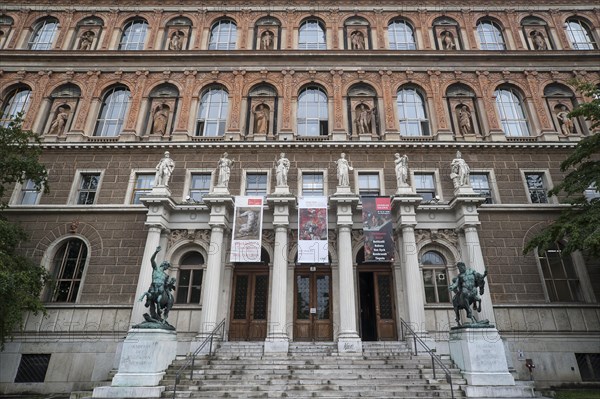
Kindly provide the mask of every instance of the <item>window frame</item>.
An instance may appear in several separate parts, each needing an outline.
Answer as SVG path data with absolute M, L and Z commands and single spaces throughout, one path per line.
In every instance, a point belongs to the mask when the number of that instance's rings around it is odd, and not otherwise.
M 262 195 L 256 194 L 248 194 L 247 191 L 248 175 L 259 174 L 266 175 L 266 192 L 263 197 L 266 198 L 271 192 L 271 169 L 244 169 L 242 175 L 242 184 L 240 192 L 241 192 L 243 196 L 255 196 L 257 197 Z
M 320 174 L 323 178 L 323 194 L 320 196 L 327 196 L 328 173 L 326 169 L 317 169 L 303 168 L 305 169 L 298 168 L 298 191 L 299 197 L 304 197 L 304 174 Z
M 427 98 L 419 88 L 411 86 L 400 86 L 396 93 L 396 108 L 398 119 L 398 124 L 400 135 L 403 137 L 431 137 L 431 122 L 428 116 Z M 421 108 L 417 108 L 418 103 L 414 102 L 400 101 L 401 97 L 407 99 L 405 92 L 414 92 L 414 97 L 421 99 Z M 418 130 L 418 134 L 411 134 L 412 130 L 407 128 L 414 125 L 417 122 Z M 415 111 L 415 117 L 411 116 L 407 117 L 408 113 L 413 107 Z M 421 118 L 420 112 L 423 114 Z
M 409 51 L 418 49 L 414 25 L 404 18 L 399 17 L 391 19 L 387 26 L 387 33 L 388 46 L 390 50 L 394 50 Z M 398 25 L 404 25 L 405 28 L 399 28 Z M 398 41 L 398 39 L 404 39 L 404 41 Z M 406 34 L 410 30 L 410 35 Z M 406 40 L 412 38 L 412 41 Z
M 205 281 L 207 265 L 207 259 L 202 252 L 196 249 L 189 249 L 179 257 L 178 265 L 175 269 L 177 278 L 176 287 L 174 294 L 174 306 L 202 306 L 202 293 Z M 187 288 L 188 289 L 186 302 L 178 302 L 178 298 L 181 279 L 181 271 L 190 270 L 190 279 Z M 201 272 L 200 295 L 198 303 L 194 303 L 190 302 L 193 283 L 192 285 L 194 272 Z M 188 254 L 194 253 L 193 252 L 198 253 L 203 258 L 204 262 L 200 265 L 183 265 L 182 262 Z M 198 266 L 200 267 L 193 267 Z
M 235 50 L 237 49 L 238 35 L 238 27 L 235 20 L 227 18 L 221 18 L 213 23 L 210 28 L 207 49 L 210 50 L 220 51 Z M 231 25 L 227 32 L 223 33 L 221 31 L 221 25 L 225 24 Z M 225 34 L 227 40 L 222 40 L 222 34 Z M 236 29 L 231 29 L 232 25 Z M 216 41 L 212 39 L 216 37 Z
M 493 169 L 471 169 L 470 176 L 475 175 L 487 175 L 487 178 L 491 196 L 490 196 L 492 203 L 484 203 L 481 205 L 496 205 L 502 203 L 499 195 L 499 191 L 497 185 L 497 180 Z M 471 186 L 475 192 L 477 192 L 473 186 L 470 180 Z
M 507 137 L 532 137 L 532 127 L 529 113 L 528 115 L 527 105 L 524 97 L 515 87 L 498 86 L 494 92 L 494 101 L 497 114 L 501 129 Z M 500 93 L 502 91 L 509 93 L 511 97 L 511 102 L 502 102 Z M 517 118 L 508 119 L 508 114 L 518 114 L 520 109 L 521 115 L 517 115 Z M 516 135 L 514 129 L 509 129 L 509 127 L 515 125 L 519 127 Z M 516 98 L 517 102 L 512 101 Z M 520 134 L 524 132 L 527 134 Z M 506 112 L 508 110 L 511 112 Z
M 210 175 L 209 193 L 213 191 L 214 185 L 214 175 L 215 169 L 202 168 L 200 169 L 187 169 L 182 197 L 182 201 L 186 202 L 189 195 L 192 200 L 194 198 L 189 194 L 192 189 L 192 180 L 194 175 Z M 203 202 L 203 198 L 199 201 L 195 200 L 194 203 Z
M 97 116 L 93 133 L 93 137 L 118 137 L 122 133 L 131 103 L 132 94 L 128 87 L 123 85 L 124 86 L 114 86 L 107 89 L 103 96 Z M 115 101 L 108 102 L 109 96 L 112 100 L 112 96 L 122 91 L 127 93 L 127 102 L 119 101 L 122 99 L 117 97 Z M 111 110 L 119 106 L 120 108 L 118 118 L 107 118 L 106 116 L 113 112 Z M 111 126 L 116 127 L 117 128 L 111 130 Z M 114 130 L 115 134 L 105 134 L 108 133 L 112 133 Z
M 521 176 L 527 198 L 528 203 L 537 205 L 552 204 L 556 204 L 557 200 L 555 196 L 550 197 L 547 193 L 553 188 L 552 179 L 551 181 L 550 173 L 548 169 L 520 169 Z M 532 201 L 530 192 L 529 187 L 526 176 L 528 174 L 538 174 L 542 175 L 542 179 L 545 189 L 547 202 L 543 203 L 537 203 Z
M 152 175 L 154 179 L 156 172 L 156 170 L 148 168 L 137 168 L 131 170 L 126 194 L 125 199 L 124 205 L 135 206 L 143 206 L 143 203 L 133 203 L 137 192 L 142 190 L 136 190 L 137 179 L 138 175 Z M 154 180 L 153 181 L 150 190 L 151 191 L 154 186 Z
M 27 50 L 36 51 L 47 51 L 52 49 L 52 47 L 56 40 L 59 27 L 59 20 L 54 17 L 46 17 L 39 21 L 35 24 L 29 37 L 27 41 Z M 39 42 L 37 39 L 39 38 L 42 31 L 44 32 L 41 34 L 46 35 L 51 34 L 51 38 L 50 41 Z M 54 24 L 52 31 L 43 31 L 50 24 Z
M 316 85 L 308 85 L 299 90 L 296 105 L 296 135 L 299 137 L 328 137 L 330 133 L 329 125 L 330 121 L 330 111 L 329 106 L 330 98 L 324 88 Z M 308 92 L 313 90 L 322 94 L 325 100 L 323 103 L 319 99 L 316 103 L 317 107 L 317 116 L 311 116 L 308 115 L 309 104 L 308 99 L 302 100 L 304 96 L 317 95 L 322 99 L 321 95 L 309 93 Z M 317 135 L 308 135 L 311 120 L 312 121 L 318 121 L 318 128 L 319 130 Z M 304 109 L 303 113 L 305 117 L 300 117 L 302 107 Z M 324 110 L 326 119 L 323 119 L 322 113 Z M 304 133 L 301 133 L 301 126 L 304 126 Z
M 449 270 L 450 268 L 449 263 L 444 254 L 439 251 L 434 249 L 430 249 L 426 247 L 420 251 L 421 253 L 419 257 L 419 266 L 423 283 L 423 296 L 425 305 L 436 305 L 440 304 L 444 305 L 452 302 L 451 294 L 448 290 L 448 286 L 451 282 Z M 446 285 L 439 287 L 437 285 L 437 278 L 433 279 L 433 284 L 435 300 L 434 302 L 428 302 L 427 297 L 425 283 L 425 271 L 431 271 L 435 274 L 437 270 L 443 270 L 445 273 Z M 443 264 L 427 265 L 423 264 L 423 257 L 429 253 L 434 253 L 441 257 L 444 262 Z M 448 301 L 440 301 L 438 288 L 441 288 L 448 292 Z
M 477 40 L 479 45 L 479 49 L 483 51 L 503 51 L 508 50 L 506 39 L 504 33 L 504 28 L 497 22 L 491 19 L 484 19 L 479 20 L 476 24 Z M 481 39 L 486 37 L 481 35 L 493 33 L 491 30 L 484 31 L 479 26 L 489 25 L 495 29 L 493 32 L 496 39 L 500 38 L 500 41 L 496 40 L 492 41 L 484 41 Z
M 598 45 L 595 39 L 593 32 L 588 23 L 587 23 L 580 18 L 574 17 L 570 17 L 565 20 L 564 26 L 565 34 L 569 42 L 570 48 L 573 50 L 578 50 L 585 51 L 594 50 L 598 49 Z M 581 33 L 585 34 L 587 41 L 575 41 L 575 36 L 573 35 L 573 31 L 570 24 L 577 24 L 580 29 L 576 31 L 581 35 Z M 585 44 L 587 48 L 580 48 L 578 47 Z
M 54 279 L 54 281 L 58 281 L 65 280 L 57 278 L 60 271 L 56 272 L 56 267 L 57 257 L 63 247 L 68 245 L 72 241 L 79 240 L 86 249 L 86 257 L 84 262 L 81 266 L 82 269 L 81 276 L 78 280 L 78 285 L 77 292 L 74 299 L 71 301 L 63 301 L 59 302 L 55 300 L 55 298 L 58 292 L 58 284 L 54 287 L 47 287 L 44 294 L 44 302 L 55 304 L 63 304 L 78 303 L 80 299 L 90 260 L 92 251 L 89 242 L 82 236 L 78 234 L 75 234 L 54 243 L 52 247 L 51 254 L 47 259 L 47 269 Z M 62 269 L 65 264 L 61 263 L 60 269 Z M 68 297 L 72 297 L 70 291 Z M 67 250 L 63 255 L 63 259 L 66 254 Z M 68 290 L 71 291 L 73 287 L 72 287 Z M 78 279 L 70 279 L 74 281 Z
M 419 193 L 416 182 L 416 175 L 432 175 L 434 180 L 434 187 L 435 191 L 431 200 L 425 200 L 420 204 L 426 204 L 432 202 L 443 202 L 443 195 L 439 173 L 439 169 L 414 169 L 410 168 L 410 179 L 411 186 L 416 194 L 419 195 Z M 438 196 L 440 200 L 435 201 L 436 196 Z
M 230 106 L 229 97 L 229 93 L 224 86 L 216 85 L 205 88 L 199 98 L 195 121 L 194 132 L 194 137 L 224 137 L 227 130 L 227 124 L 229 117 Z M 208 118 L 211 113 L 211 108 L 216 105 L 218 108 L 218 118 Z M 216 132 L 209 132 L 209 126 L 217 125 Z M 213 98 L 217 95 L 216 92 L 219 92 L 218 96 L 222 96 L 219 101 L 213 101 Z M 222 125 L 222 134 L 220 134 Z M 202 123 L 202 128 L 199 127 Z
M 298 29 L 298 44 L 297 46 L 298 50 L 327 50 L 327 29 L 325 23 L 320 20 L 316 18 L 306 18 L 299 24 Z M 315 42 L 307 41 L 302 42 L 303 34 L 309 34 L 312 32 L 317 32 L 317 37 Z M 313 23 L 321 29 L 309 29 L 303 30 L 303 27 L 311 28 L 308 25 Z M 323 37 L 323 42 L 320 42 L 318 35 L 321 32 Z
M 385 195 L 385 184 L 384 173 L 383 169 L 356 169 L 355 167 L 354 171 L 355 193 L 360 196 L 364 196 L 360 193 L 360 188 L 359 184 L 360 180 L 360 175 L 366 175 L 373 176 L 377 175 L 379 185 L 379 189 L 377 194 L 370 194 L 368 193 L 363 195 L 365 196 L 374 197 L 381 196 Z
M 0 126 L 4 127 L 8 127 L 15 117 L 21 113 L 23 117 L 27 114 L 32 96 L 32 89 L 25 85 L 12 86 L 14 87 L 7 91 L 3 99 L 2 106 L 0 110 Z M 24 100 L 21 97 L 17 98 L 18 95 L 24 92 L 28 92 Z
M 148 38 L 149 24 L 147 20 L 143 18 L 139 17 L 135 17 L 126 22 L 121 30 L 121 34 L 118 46 L 118 50 L 125 51 L 143 51 L 146 47 L 146 41 Z M 140 43 L 139 39 L 140 34 L 136 32 L 132 32 L 128 34 L 128 29 L 132 29 L 137 23 L 143 25 L 143 38 Z M 124 40 L 130 38 L 126 35 L 132 36 L 137 40 Z
M 81 206 L 85 206 L 96 205 L 98 197 L 101 187 L 104 175 L 105 169 L 77 169 L 73 180 L 69 196 L 68 204 L 73 205 Z M 92 204 L 79 204 L 78 202 L 84 175 L 98 175 L 98 184 L 95 191 L 94 200 Z
M 38 205 L 41 199 L 43 192 L 44 188 L 43 184 L 40 190 L 34 190 L 37 192 L 35 200 L 33 204 L 23 204 L 22 201 L 24 197 L 24 192 L 35 192 L 31 189 L 22 189 L 27 186 L 28 183 L 33 181 L 31 179 L 27 179 L 22 183 L 17 182 L 13 190 L 9 203 L 13 206 L 22 206 L 24 207 L 29 206 L 33 206 Z

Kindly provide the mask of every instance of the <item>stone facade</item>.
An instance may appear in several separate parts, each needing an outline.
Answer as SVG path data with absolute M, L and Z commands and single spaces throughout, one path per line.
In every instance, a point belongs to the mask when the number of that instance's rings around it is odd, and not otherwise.
M 558 166 L 582 137 L 595 133 L 584 120 L 573 120 L 566 128 L 558 113 L 586 100 L 573 88 L 572 77 L 599 84 L 600 9 L 584 2 L 483 3 L 479 4 L 445 3 L 445 8 L 428 1 L 417 7 L 384 1 L 331 2 L 317 5 L 309 2 L 222 4 L 208 0 L 201 8 L 189 1 L 164 1 L 151 5 L 81 1 L 76 9 L 57 3 L 25 6 L 8 0 L 0 12 L 0 109 L 7 111 L 15 94 L 29 92 L 23 126 L 41 135 L 51 192 L 26 203 L 24 185 L 15 187 L 6 216 L 24 226 L 32 235 L 23 250 L 55 274 L 62 246 L 75 239 L 84 243 L 87 253 L 72 300 L 60 300 L 48 292 L 48 317 L 28 315 L 23 332 L 1 354 L 0 392 L 63 392 L 97 386 L 119 362 L 120 347 L 129 326 L 138 322 L 144 307 L 136 299 L 147 287 L 149 256 L 159 243 L 165 250 L 159 255 L 173 264 L 172 275 L 181 280 L 189 252 L 202 255 L 203 284 L 195 302 L 176 303 L 169 320 L 178 329 L 178 354 L 187 353 L 215 323 L 225 318 L 228 328 L 233 324 L 237 279 L 247 265 L 229 263 L 233 211 L 231 195 L 193 197 L 193 174 L 209 175 L 205 194 L 215 191 L 217 162 L 225 150 L 234 161 L 227 191 L 234 196 L 248 194 L 249 174 L 266 175 L 262 249 L 269 255 L 264 268 L 268 277 L 266 325 L 272 326 L 259 338 L 279 342 L 295 339 L 297 282 L 302 266 L 296 264 L 297 198 L 304 194 L 306 173 L 322 176 L 321 195 L 329 196 L 329 230 L 331 339 L 351 346 L 368 338 L 362 315 L 367 293 L 360 287 L 371 266 L 362 263 L 363 235 L 359 194 L 364 194 L 361 177 L 376 176 L 377 195 L 394 197 L 395 260 L 375 269 L 391 279 L 392 335 L 373 339 L 400 339 L 399 319 L 407 320 L 442 353 L 448 352 L 448 328 L 455 323 L 452 307 L 440 292 L 425 294 L 426 252 L 434 251 L 443 259 L 441 284 L 457 274 L 456 261 L 488 269 L 485 316 L 495 321 L 507 349 L 508 363 L 516 379 L 528 379 L 524 358 L 534 359 L 537 385 L 582 381 L 575 355 L 600 353 L 599 261 L 577 253 L 569 258 L 572 301 L 556 301 L 544 272 L 545 257 L 522 253 L 524 242 L 565 208 L 554 198 L 540 199 L 526 177 L 537 174 L 544 193 L 564 177 Z M 485 176 L 489 200 L 459 195 L 450 178 L 450 163 L 459 149 L 474 175 Z M 151 174 L 167 149 L 176 164 L 166 192 L 143 191 L 142 202 L 135 204 L 137 177 Z M 23 355 L 51 353 L 44 383 L 14 384 Z M 413 199 L 397 196 L 394 153 L 408 155 Z M 288 197 L 275 194 L 275 162 L 283 150 L 290 162 Z M 335 162 L 344 151 L 351 162 L 350 192 L 338 197 Z M 589 34 L 591 50 L 576 50 L 564 24 L 573 20 Z M 477 30 L 495 26 L 505 50 L 482 50 L 486 44 Z M 223 93 L 226 112 L 215 118 L 201 111 L 213 93 Z M 306 119 L 306 92 L 323 96 L 322 114 Z M 517 99 L 522 114 L 507 119 L 500 98 L 503 94 Z M 125 93 L 119 116 L 104 115 L 111 93 Z M 355 124 L 361 104 L 368 108 L 370 132 L 361 131 Z M 258 107 L 267 107 L 267 132 L 257 130 Z M 235 27 L 235 35 L 212 41 L 219 26 Z M 416 176 L 431 176 L 434 187 L 418 187 Z M 351 49 L 354 32 L 362 34 L 364 49 Z M 320 28 L 315 42 L 305 42 L 303 31 Z M 410 30 L 408 43 L 392 33 L 399 27 Z M 139 43 L 125 40 L 129 28 L 138 30 Z M 533 39 L 535 29 L 543 33 L 546 51 Z M 98 179 L 92 194 L 85 184 L 90 176 Z M 261 42 L 266 30 L 274 35 L 272 45 Z M 46 45 L 37 35 L 42 28 L 49 31 Z M 160 109 L 166 113 L 164 125 L 155 116 Z M 52 124 L 65 112 L 63 128 Z M 318 126 L 316 134 L 305 134 L 311 126 Z M 273 301 L 283 294 L 284 307 Z M 412 106 L 423 111 L 411 116 Z M 464 126 L 466 108 L 470 124 Z

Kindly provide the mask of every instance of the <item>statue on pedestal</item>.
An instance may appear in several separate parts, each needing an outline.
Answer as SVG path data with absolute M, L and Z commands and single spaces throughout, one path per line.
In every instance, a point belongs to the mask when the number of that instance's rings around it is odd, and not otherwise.
M 235 160 L 228 159 L 228 154 L 229 153 L 225 152 L 219 161 L 217 166 L 218 172 L 218 176 L 217 187 L 223 187 L 227 188 L 229 183 L 230 175 L 230 169 Z
M 276 166 L 276 182 L 277 186 L 283 186 L 287 187 L 288 185 L 287 181 L 289 168 L 290 168 L 290 161 L 285 157 L 285 153 L 280 153 L 280 157 L 277 161 Z
M 152 282 L 149 289 L 139 299 L 139 301 L 146 300 L 145 307 L 149 307 L 149 313 L 143 314 L 145 320 L 146 321 L 133 327 L 136 328 L 153 328 L 173 330 L 176 329 L 167 322 L 167 318 L 174 302 L 174 297 L 171 291 L 175 290 L 175 284 L 176 280 L 168 275 L 166 271 L 171 265 L 168 261 L 164 261 L 158 266 L 155 261 L 157 254 L 162 250 L 159 245 L 151 258 L 152 270 Z
M 482 274 L 471 268 L 467 268 L 464 262 L 458 262 L 457 266 L 459 270 L 459 275 L 453 278 L 452 283 L 448 288 L 455 294 L 452 300 L 452 302 L 456 317 L 456 322 L 461 326 L 459 309 L 465 309 L 467 317 L 471 319 L 472 324 L 479 325 L 489 325 L 489 321 L 485 320 L 478 322 L 475 318 L 471 309 L 481 312 L 481 296 L 484 292 L 485 286 L 485 278 L 487 275 L 487 270 Z
M 57 111 L 58 111 L 54 119 L 51 123 L 50 128 L 47 134 L 54 135 L 62 135 L 64 131 L 69 115 L 68 111 L 63 107 L 59 107 Z
M 571 119 L 568 114 L 570 110 L 564 106 L 562 106 L 556 116 L 559 122 L 560 126 L 561 132 L 566 136 L 574 132 L 574 125 Z
M 397 182 L 397 188 L 408 186 L 408 158 L 406 154 L 401 157 L 399 153 L 395 153 L 395 170 Z
M 155 179 L 154 186 L 164 186 L 168 187 L 169 181 L 175 166 L 174 160 L 170 158 L 170 152 L 166 151 L 163 158 L 160 160 L 155 169 L 156 169 Z
M 86 51 L 90 49 L 92 45 L 94 36 L 94 33 L 90 31 L 86 31 L 80 36 L 80 40 L 78 49 Z
M 450 178 L 452 179 L 455 188 L 470 186 L 470 178 L 469 180 L 470 173 L 470 169 L 468 165 L 461 155 L 460 151 L 457 151 L 456 158 L 452 160 L 451 165 L 451 171 Z
M 353 170 L 353 167 L 351 166 L 346 158 L 346 154 L 341 152 L 341 157 L 336 161 L 334 161 L 337 167 L 338 186 L 349 186 L 349 171 Z

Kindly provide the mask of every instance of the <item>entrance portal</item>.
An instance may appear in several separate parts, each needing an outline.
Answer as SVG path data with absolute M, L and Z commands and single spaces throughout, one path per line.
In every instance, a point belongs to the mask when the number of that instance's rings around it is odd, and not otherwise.
M 362 341 L 390 340 L 397 340 L 397 335 L 395 317 L 395 306 L 393 296 L 392 275 L 390 270 L 382 270 L 372 271 L 373 266 L 369 266 L 369 271 L 359 270 L 359 284 L 360 328 Z
M 235 341 L 256 340 L 265 340 L 267 331 L 267 313 L 269 278 L 269 273 L 267 267 L 254 268 L 250 269 L 245 266 L 241 266 L 234 269 L 233 284 L 233 292 L 234 296 L 232 301 L 230 329 L 229 334 L 229 340 Z
M 294 341 L 329 341 L 333 340 L 333 330 L 331 310 L 331 270 L 328 268 L 324 270 L 322 266 L 318 267 L 296 267 L 295 280 L 294 330 Z

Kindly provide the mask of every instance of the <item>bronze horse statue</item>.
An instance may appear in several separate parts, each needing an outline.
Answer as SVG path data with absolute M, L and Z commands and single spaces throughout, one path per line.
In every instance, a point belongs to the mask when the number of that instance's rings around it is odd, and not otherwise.
M 453 281 L 449 288 L 455 294 L 452 300 L 453 307 L 455 312 L 455 319 L 459 326 L 461 326 L 460 317 L 460 310 L 464 308 L 467 316 L 473 324 L 478 323 L 473 314 L 473 309 L 481 313 L 481 300 L 480 295 L 483 295 L 485 288 L 485 278 L 487 275 L 487 269 L 482 275 L 472 269 L 467 270 L 464 263 L 460 262 L 457 265 L 459 269 L 460 273 Z

